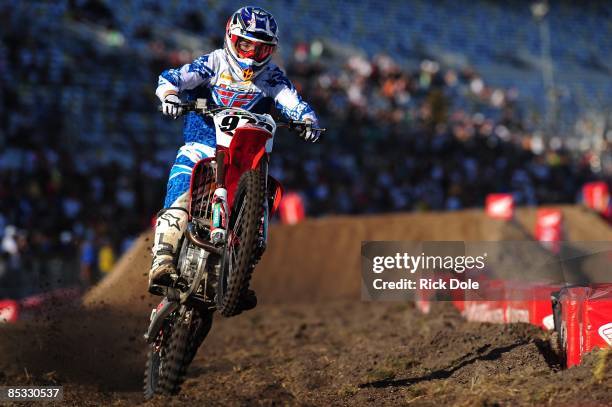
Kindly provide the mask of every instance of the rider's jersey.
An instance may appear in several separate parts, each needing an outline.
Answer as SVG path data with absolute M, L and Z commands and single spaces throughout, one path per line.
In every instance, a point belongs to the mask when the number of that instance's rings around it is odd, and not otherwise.
M 193 100 L 197 98 L 204 98 L 217 104 L 215 105 L 242 108 L 257 113 L 268 113 L 274 103 L 279 111 L 288 119 L 298 120 L 311 119 L 316 122 L 317 118 L 311 107 L 301 99 L 296 90 L 281 69 L 272 62 L 251 81 L 243 81 L 235 79 L 232 75 L 223 49 L 217 49 L 209 54 L 202 56 L 178 69 L 170 69 L 165 71 L 160 75 L 156 94 L 161 100 L 168 90 L 179 92 L 182 100 Z M 185 116 L 184 133 L 185 142 L 198 142 L 215 148 L 216 141 L 214 127 L 211 120 L 191 112 Z

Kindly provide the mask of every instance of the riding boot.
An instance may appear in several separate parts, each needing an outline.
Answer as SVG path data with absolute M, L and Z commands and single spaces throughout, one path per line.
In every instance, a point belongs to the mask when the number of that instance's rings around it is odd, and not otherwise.
M 188 219 L 188 213 L 184 208 L 178 207 L 171 207 L 161 210 L 158 214 L 155 231 L 154 245 L 152 249 L 153 259 L 151 269 L 149 273 L 149 292 L 158 295 L 163 295 L 163 286 L 168 286 L 172 281 L 171 275 L 176 274 L 176 256 L 179 242 L 186 228 Z

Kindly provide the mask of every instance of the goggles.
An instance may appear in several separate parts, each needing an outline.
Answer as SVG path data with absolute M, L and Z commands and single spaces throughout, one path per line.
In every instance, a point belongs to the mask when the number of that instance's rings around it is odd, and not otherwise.
M 252 41 L 236 35 L 231 36 L 232 43 L 237 54 L 241 58 L 251 59 L 257 62 L 263 62 L 272 55 L 276 47 L 274 44 L 268 44 L 256 41 Z

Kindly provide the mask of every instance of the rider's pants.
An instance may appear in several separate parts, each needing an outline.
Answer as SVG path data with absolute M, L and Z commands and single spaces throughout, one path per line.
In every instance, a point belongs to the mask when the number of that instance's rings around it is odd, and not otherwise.
M 167 186 L 167 191 L 164 204 L 164 208 L 175 207 L 185 207 L 187 200 L 181 196 L 189 190 L 192 171 L 195 164 L 200 160 L 209 157 L 214 156 L 216 148 L 199 143 L 193 142 L 189 142 L 182 146 L 178 151 L 174 164 L 171 169 Z
M 215 149 L 200 143 L 190 142 L 181 147 L 178 151 L 174 164 L 171 169 L 167 186 L 167 192 L 163 209 L 159 214 L 156 222 L 154 242 L 152 249 L 153 259 L 149 278 L 151 279 L 156 271 L 173 263 L 178 248 L 178 244 L 187 226 L 188 217 L 187 213 L 189 200 L 188 194 L 192 170 L 195 164 L 200 160 L 214 155 Z

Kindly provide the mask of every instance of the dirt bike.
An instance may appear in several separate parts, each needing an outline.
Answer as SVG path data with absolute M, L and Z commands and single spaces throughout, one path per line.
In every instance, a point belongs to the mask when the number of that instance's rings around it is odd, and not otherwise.
M 255 306 L 256 302 L 248 287 L 254 268 L 265 251 L 268 238 L 268 221 L 279 205 L 282 193 L 281 184 L 268 174 L 268 164 L 277 125 L 302 132 L 311 126 L 310 122 L 294 121 L 276 123 L 270 115 L 253 113 L 243 109 L 227 107 L 208 107 L 205 98 L 178 104 L 184 112 L 194 112 L 212 120 L 215 124 L 217 147 L 215 157 L 204 158 L 194 166 L 191 178 L 188 226 L 179 244 L 178 255 L 175 260 L 177 272 L 170 287 L 156 287 L 164 298 L 152 312 L 145 338 L 149 346 L 145 371 L 144 388 L 145 398 L 149 399 L 156 394 L 178 394 L 188 367 L 211 328 L 215 310 L 225 317 L 231 317 Z

